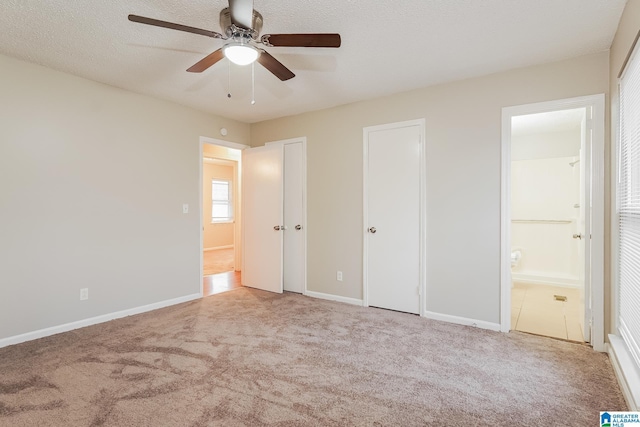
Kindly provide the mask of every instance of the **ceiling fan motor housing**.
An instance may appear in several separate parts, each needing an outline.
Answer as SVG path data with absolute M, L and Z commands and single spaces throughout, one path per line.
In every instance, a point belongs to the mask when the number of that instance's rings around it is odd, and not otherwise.
M 243 28 L 232 23 L 230 9 L 227 7 L 220 12 L 220 27 L 224 30 L 227 37 L 235 39 L 249 37 L 256 41 L 263 27 L 263 18 L 261 14 L 254 9 L 252 17 L 252 28 Z

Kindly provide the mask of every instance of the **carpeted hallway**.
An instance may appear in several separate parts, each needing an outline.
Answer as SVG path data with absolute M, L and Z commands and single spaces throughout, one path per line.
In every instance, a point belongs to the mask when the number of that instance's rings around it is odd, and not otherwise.
M 598 425 L 599 410 L 627 410 L 607 356 L 582 345 L 517 333 L 504 334 L 444 323 L 390 311 L 352 306 L 286 293 L 282 295 L 242 288 L 207 298 L 34 341 L 0 349 L 0 426 L 216 426 L 305 425 L 328 426 L 370 425 L 515 426 L 577 426 Z

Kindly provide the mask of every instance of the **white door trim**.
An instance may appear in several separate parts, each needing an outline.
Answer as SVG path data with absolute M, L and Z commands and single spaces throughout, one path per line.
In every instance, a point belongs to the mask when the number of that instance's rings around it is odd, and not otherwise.
M 419 180 L 420 196 L 419 207 L 420 211 L 419 216 L 420 220 L 419 241 L 419 301 L 420 305 L 419 314 L 424 317 L 426 313 L 426 267 L 427 263 L 426 240 L 426 162 L 425 119 L 417 119 L 413 120 L 366 127 L 363 128 L 363 237 L 363 294 L 362 305 L 368 308 L 368 237 L 367 226 L 369 219 L 368 205 L 367 201 L 368 187 L 368 145 L 369 133 L 377 131 L 401 128 L 405 127 L 418 126 L 420 131 L 420 163 Z
M 303 184 L 302 182 L 303 194 L 302 198 L 303 202 L 303 222 L 302 226 L 303 236 L 304 258 L 303 273 L 304 277 L 303 290 L 303 295 L 307 295 L 308 291 L 307 284 L 307 256 L 308 252 L 307 227 L 308 229 L 307 222 L 307 138 L 303 136 L 304 137 L 299 137 L 282 140 L 266 142 L 265 145 L 271 145 L 276 144 L 283 145 L 297 143 L 302 143 L 302 174 Z
M 229 148 L 237 149 L 242 150 L 246 148 L 250 148 L 249 145 L 242 144 L 234 142 L 222 140 L 214 138 L 207 137 L 201 136 L 200 139 L 201 148 L 203 143 L 221 146 Z
M 200 136 L 199 140 L 198 161 L 199 176 L 198 185 L 198 201 L 199 223 L 200 248 L 199 257 L 199 272 L 200 282 L 199 280 L 200 297 L 203 297 L 203 267 L 204 235 L 203 228 L 204 226 L 203 209 L 203 150 L 204 144 L 208 144 L 243 150 L 250 147 L 247 145 L 231 142 L 208 137 Z M 234 174 L 237 181 L 235 186 L 237 194 L 241 194 L 241 182 L 240 178 L 241 172 L 237 166 L 238 162 L 235 162 L 234 170 Z M 239 218 L 240 210 L 240 206 L 239 197 L 236 197 L 235 205 L 236 219 L 236 224 L 240 224 Z M 240 227 L 235 227 L 234 238 L 234 242 L 241 242 Z M 237 252 L 235 257 L 237 260 Z
M 604 338 L 604 151 L 605 119 L 605 94 L 594 95 L 502 108 L 501 216 L 501 273 L 500 277 L 501 297 L 501 332 L 509 332 L 511 328 L 511 189 L 511 120 L 513 116 L 546 112 L 565 109 L 588 107 L 592 108 L 592 173 L 591 262 L 591 283 L 592 323 L 591 344 L 596 351 L 605 351 Z

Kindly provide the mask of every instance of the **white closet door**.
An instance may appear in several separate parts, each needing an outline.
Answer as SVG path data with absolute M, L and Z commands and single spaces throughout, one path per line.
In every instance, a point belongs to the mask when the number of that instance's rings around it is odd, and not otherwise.
M 418 314 L 420 310 L 420 237 L 421 233 L 420 206 L 421 197 L 420 188 L 421 127 L 416 125 L 369 131 L 366 143 L 367 158 L 365 176 L 367 188 L 365 196 L 365 206 L 367 218 L 367 235 L 365 240 L 367 256 L 366 262 L 367 298 L 367 305 Z
M 282 183 L 283 176 L 282 153 L 282 146 L 267 146 L 242 150 L 242 160 L 243 236 L 243 258 L 242 285 L 273 292 L 282 293 L 283 289 L 283 273 L 282 269 L 283 261 L 283 232 L 280 228 L 283 224 L 282 209 L 283 204 Z
M 304 292 L 304 274 L 305 252 L 303 198 L 303 152 L 302 143 L 284 144 L 284 223 L 285 227 L 284 236 L 284 290 L 299 293 Z

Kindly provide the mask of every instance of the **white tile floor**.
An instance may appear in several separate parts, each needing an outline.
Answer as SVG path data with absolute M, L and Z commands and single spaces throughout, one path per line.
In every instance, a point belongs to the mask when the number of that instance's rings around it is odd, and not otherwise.
M 581 303 L 578 289 L 540 285 L 535 285 L 515 282 L 512 291 L 512 317 L 511 321 L 512 329 L 524 332 L 581 342 L 584 342 L 580 320 L 580 309 Z M 567 296 L 567 301 L 565 302 L 555 300 L 554 295 Z

